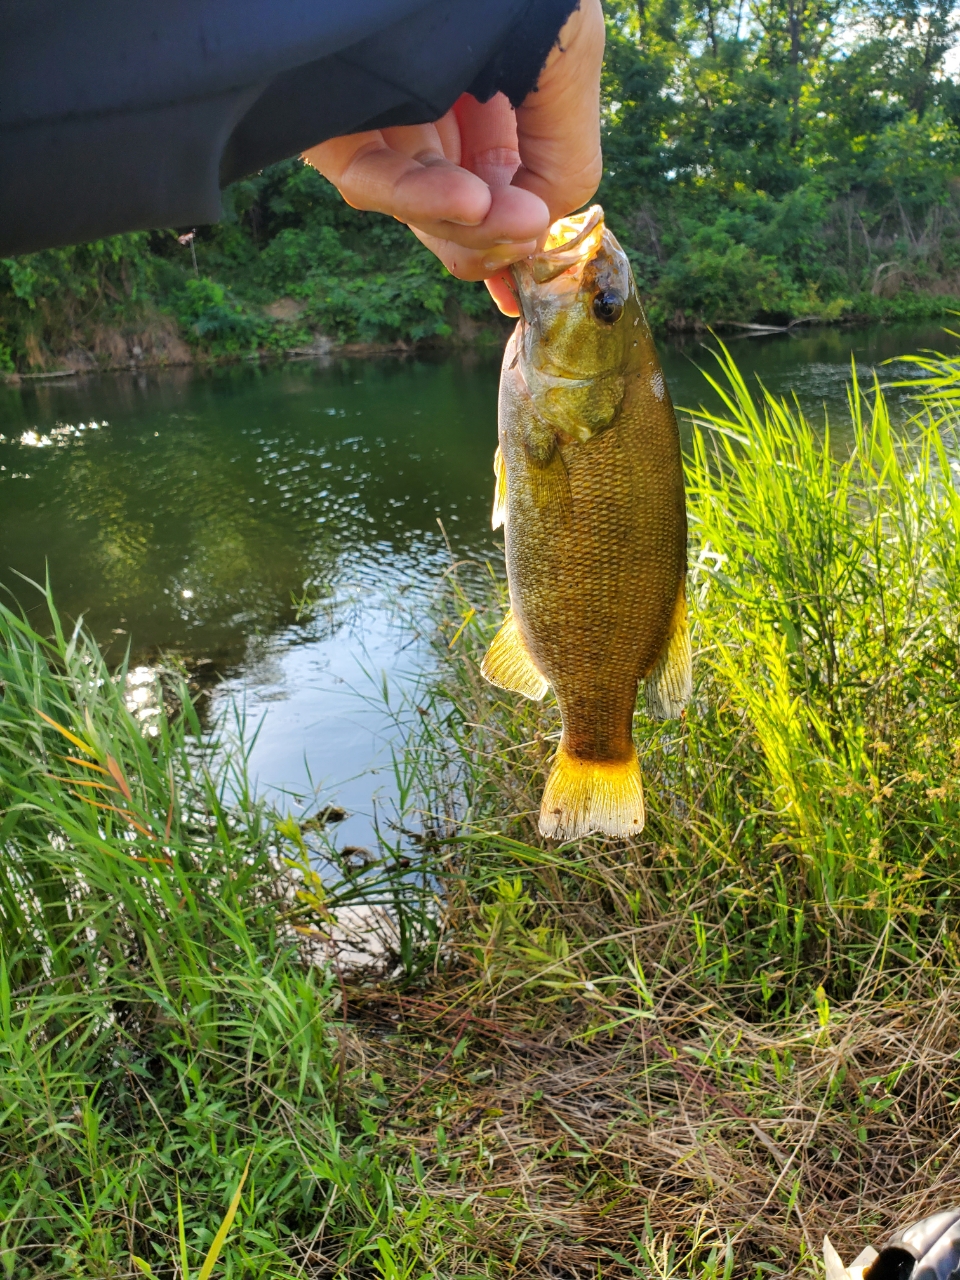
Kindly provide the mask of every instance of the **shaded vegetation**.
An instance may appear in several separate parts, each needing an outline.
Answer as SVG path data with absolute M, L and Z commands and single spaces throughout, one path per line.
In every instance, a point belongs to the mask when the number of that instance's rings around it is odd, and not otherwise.
M 491 318 L 487 291 L 450 278 L 436 259 L 400 223 L 350 209 L 316 171 L 294 158 L 226 190 L 224 222 L 199 231 L 195 241 L 197 273 L 190 249 L 172 232 L 137 233 L 79 247 L 54 250 L 0 262 L 0 372 L 63 365 L 115 364 L 180 363 L 195 358 L 225 358 L 317 347 L 318 336 L 338 342 L 387 343 L 476 336 L 475 317 Z M 493 321 L 492 337 L 499 341 L 500 326 Z
M 599 195 L 630 254 L 655 327 L 685 328 L 728 322 L 787 322 L 793 318 L 925 320 L 960 304 L 960 85 L 944 68 L 959 28 L 954 0 L 640 0 L 606 0 L 608 40 L 603 92 L 606 171 Z M 292 159 L 235 184 L 225 192 L 223 222 L 198 230 L 193 253 L 172 231 L 145 233 L 0 262 L 0 372 L 72 365 L 159 363 L 316 347 L 319 334 L 339 342 L 473 341 L 499 335 L 499 323 L 481 286 L 458 283 L 397 222 L 350 209 L 315 171 Z

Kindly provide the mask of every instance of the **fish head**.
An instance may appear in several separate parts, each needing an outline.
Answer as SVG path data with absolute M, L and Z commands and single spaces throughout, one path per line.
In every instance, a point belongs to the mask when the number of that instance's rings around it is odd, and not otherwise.
M 560 436 L 584 442 L 613 424 L 623 398 L 627 368 L 637 345 L 637 326 L 648 332 L 627 257 L 605 223 L 602 208 L 597 204 L 586 211 L 558 221 L 551 228 L 543 251 L 514 265 L 512 271 L 520 312 L 516 344 L 517 361 L 537 412 Z

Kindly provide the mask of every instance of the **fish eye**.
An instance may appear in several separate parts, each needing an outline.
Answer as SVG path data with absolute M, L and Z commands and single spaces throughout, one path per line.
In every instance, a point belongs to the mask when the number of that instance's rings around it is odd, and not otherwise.
M 617 292 L 609 290 L 598 293 L 595 297 L 593 303 L 594 313 L 599 320 L 606 324 L 614 324 L 622 314 L 624 306 L 624 300 Z

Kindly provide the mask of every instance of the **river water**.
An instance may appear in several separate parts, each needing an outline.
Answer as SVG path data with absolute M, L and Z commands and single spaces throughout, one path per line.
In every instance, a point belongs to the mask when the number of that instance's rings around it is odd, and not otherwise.
M 342 844 L 370 844 L 372 814 L 390 815 L 392 719 L 383 706 L 384 690 L 396 702 L 423 661 L 425 645 L 412 621 L 454 556 L 497 561 L 503 544 L 489 528 L 499 354 L 473 353 L 436 359 L 397 357 L 94 375 L 0 387 L 0 584 L 43 626 L 40 598 L 19 574 L 41 582 L 48 568 L 59 610 L 70 619 L 80 616 L 118 662 L 128 644 L 137 663 L 176 653 L 210 688 L 214 710 L 236 707 L 253 742 L 250 760 L 254 778 L 298 813 L 336 801 L 351 814 L 337 830 Z M 877 366 L 882 379 L 895 376 L 881 361 L 949 342 L 936 325 L 852 331 L 823 329 L 770 339 L 735 339 L 729 344 L 743 370 L 780 394 L 794 389 L 808 412 L 843 419 L 851 355 L 864 372 Z M 710 391 L 697 367 L 712 363 L 705 345 L 661 344 L 664 368 L 677 405 L 710 403 Z

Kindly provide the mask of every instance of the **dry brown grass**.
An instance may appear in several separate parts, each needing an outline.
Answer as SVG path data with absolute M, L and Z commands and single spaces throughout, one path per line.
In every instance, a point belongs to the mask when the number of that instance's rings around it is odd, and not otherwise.
M 477 663 L 503 612 L 502 588 L 453 578 L 437 682 L 419 698 L 405 764 L 430 816 L 421 848 L 434 848 L 446 887 L 436 974 L 418 989 L 359 988 L 350 995 L 358 1080 L 382 1093 L 383 1131 L 416 1153 L 431 1197 L 473 1207 L 478 1249 L 461 1271 L 570 1279 L 816 1273 L 825 1232 L 848 1259 L 910 1221 L 958 1201 L 960 746 L 956 727 L 960 506 L 950 469 L 958 447 L 936 405 L 897 441 L 880 394 L 851 400 L 855 455 L 834 457 L 790 405 L 750 392 L 731 363 L 722 361 L 729 412 L 688 458 L 696 695 L 682 723 L 636 725 L 649 803 L 644 837 L 629 848 L 591 841 L 560 849 L 535 837 L 531 823 L 558 728 L 556 708 L 504 695 L 481 680 Z
M 510 1274 L 580 1280 L 650 1274 L 698 1274 L 712 1250 L 732 1249 L 735 1273 L 810 1274 L 826 1231 L 848 1257 L 891 1233 L 897 1225 L 960 1199 L 958 1100 L 960 1096 L 958 991 L 946 985 L 929 995 L 927 974 L 919 970 L 896 999 L 857 998 L 837 1007 L 804 1008 L 789 1020 L 751 1022 L 683 979 L 663 974 L 625 1024 L 626 1005 L 580 998 L 566 1011 L 545 1000 L 478 1001 L 477 975 L 464 966 L 460 980 L 417 995 L 355 993 L 352 1049 L 361 1077 L 377 1071 L 388 1084 L 389 1125 L 423 1164 L 425 1189 L 434 1197 L 471 1201 L 480 1250 Z

